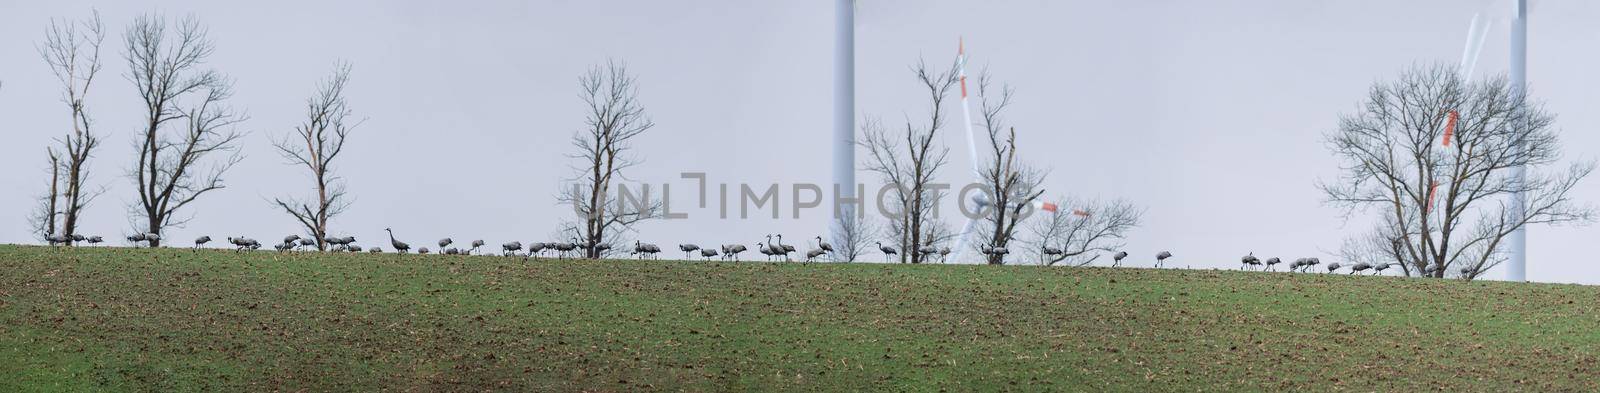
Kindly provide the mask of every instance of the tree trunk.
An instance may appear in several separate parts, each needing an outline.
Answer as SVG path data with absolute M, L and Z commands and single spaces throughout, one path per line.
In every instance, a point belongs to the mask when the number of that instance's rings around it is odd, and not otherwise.
M 45 234 L 47 237 L 56 234 L 56 217 L 58 210 L 57 204 L 59 183 L 59 174 L 60 168 L 58 156 L 52 151 L 50 155 L 52 179 L 49 197 Z

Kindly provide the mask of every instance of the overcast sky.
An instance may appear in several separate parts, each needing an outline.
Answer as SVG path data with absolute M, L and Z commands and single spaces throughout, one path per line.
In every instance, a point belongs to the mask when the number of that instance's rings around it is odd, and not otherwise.
M 126 208 L 136 197 L 124 170 L 135 154 L 132 139 L 142 115 L 121 56 L 122 30 L 138 13 L 194 14 L 208 25 L 218 50 L 208 64 L 237 81 L 234 105 L 248 112 L 243 162 L 227 177 L 228 188 L 209 194 L 182 213 L 196 218 L 167 236 L 181 244 L 200 234 L 274 239 L 299 230 L 293 219 L 268 205 L 270 197 L 309 192 L 304 170 L 289 166 L 268 145 L 300 120 L 305 99 L 339 59 L 354 64 L 348 99 L 362 123 L 339 167 L 358 203 L 334 227 L 370 245 L 381 245 L 386 226 L 415 245 L 441 238 L 531 241 L 549 239 L 568 209 L 553 205 L 556 188 L 569 173 L 569 137 L 583 122 L 576 79 L 583 70 L 612 57 L 627 62 L 639 78 L 642 101 L 658 126 L 638 141 L 642 165 L 628 175 L 638 181 L 673 184 L 674 209 L 691 219 L 642 224 L 635 236 L 657 244 L 758 242 L 765 233 L 784 232 L 793 242 L 823 233 L 827 215 L 814 212 L 797 219 L 724 220 L 693 203 L 695 182 L 677 178 L 680 172 L 703 171 L 714 184 L 781 184 L 786 218 L 792 182 L 829 183 L 833 1 L 493 1 L 449 3 L 414 1 L 0 1 L 0 134 L 0 180 L 0 243 L 33 243 L 24 217 L 47 181 L 44 147 L 71 124 L 56 82 L 34 49 L 51 17 L 82 18 L 97 8 L 108 25 L 104 71 L 87 102 L 106 143 L 92 162 L 93 180 L 110 191 L 87 211 L 82 232 L 117 237 L 130 231 Z M 1148 208 L 1145 224 L 1127 242 L 1135 264 L 1147 265 L 1160 249 L 1176 254 L 1168 265 L 1233 268 L 1239 255 L 1330 258 L 1345 237 L 1368 228 L 1323 204 L 1314 180 L 1334 176 L 1338 167 L 1321 140 L 1341 112 L 1354 110 L 1371 83 L 1419 62 L 1459 62 L 1471 17 L 1476 11 L 1495 21 L 1477 68 L 1479 76 L 1506 72 L 1509 7 L 1506 1 L 969 1 L 861 0 L 857 17 L 858 113 L 894 123 L 924 115 L 922 98 L 907 67 L 921 58 L 940 65 L 953 59 L 958 37 L 965 36 L 971 60 L 1018 89 L 1010 114 L 1029 162 L 1052 169 L 1048 194 L 1129 199 Z M 1528 70 L 1531 92 L 1557 114 L 1569 160 L 1600 157 L 1598 55 L 1600 2 L 1541 1 L 1530 15 Z M 1538 281 L 1600 283 L 1600 271 L 1585 240 L 1600 237 L 1600 228 L 1536 227 L 1530 230 L 1528 278 Z M 965 139 L 953 131 L 942 136 L 953 158 L 942 178 L 951 183 L 966 181 Z M 1589 179 L 1577 193 L 1587 202 L 1600 202 L 1600 179 Z

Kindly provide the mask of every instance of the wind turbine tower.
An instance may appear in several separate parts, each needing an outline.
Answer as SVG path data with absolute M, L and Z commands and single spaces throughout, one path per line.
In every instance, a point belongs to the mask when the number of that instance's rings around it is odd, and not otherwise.
M 856 145 L 854 125 L 855 108 L 854 73 L 854 26 L 855 0 L 835 0 L 836 20 L 834 65 L 833 152 L 833 183 L 839 194 L 833 201 L 835 213 L 852 214 L 856 213 L 855 203 L 839 203 L 844 198 L 859 198 L 855 193 L 855 149 Z M 842 227 L 841 217 L 833 217 L 831 228 L 835 239 L 840 238 Z
M 1526 81 L 1527 0 L 1513 0 L 1513 18 L 1510 37 L 1510 61 L 1509 70 L 1513 94 L 1523 95 L 1525 91 Z M 1514 282 L 1526 281 L 1526 237 L 1525 226 L 1510 234 L 1509 245 L 1509 258 L 1507 265 L 1506 280 Z M 1524 193 L 1518 190 L 1512 196 L 1511 213 L 1512 217 L 1521 217 L 1524 213 L 1526 201 Z M 1525 167 L 1516 167 L 1511 169 L 1511 175 L 1517 184 L 1522 184 L 1525 180 Z

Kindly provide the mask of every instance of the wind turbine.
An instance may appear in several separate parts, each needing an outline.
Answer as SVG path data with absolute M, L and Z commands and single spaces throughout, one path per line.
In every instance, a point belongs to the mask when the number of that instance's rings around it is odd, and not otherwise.
M 968 142 L 969 157 L 976 181 L 982 182 L 983 177 L 983 170 L 977 149 L 978 143 L 971 116 L 968 89 L 966 83 L 966 70 L 967 60 L 964 49 L 964 38 L 960 38 L 958 42 L 957 70 L 961 92 L 961 102 L 965 124 L 965 132 Z M 958 237 L 956 252 L 956 261 L 962 261 L 969 251 L 968 242 L 981 217 L 969 217 Z M 973 196 L 970 202 L 974 208 L 967 211 L 976 212 L 981 212 L 993 203 L 980 193 Z M 1042 200 L 1036 200 L 1031 204 L 1035 208 L 1056 214 L 1059 206 Z M 1086 218 L 1089 213 L 1075 209 L 1074 213 Z M 1017 206 L 1013 204 L 1002 208 L 1008 208 Z M 958 203 L 967 203 L 967 201 L 958 201 Z

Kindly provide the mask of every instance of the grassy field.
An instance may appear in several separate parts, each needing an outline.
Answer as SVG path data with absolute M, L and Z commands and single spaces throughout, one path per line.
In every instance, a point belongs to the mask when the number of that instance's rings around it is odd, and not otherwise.
M 1448 281 L 1337 275 L 1141 269 L 609 261 L 525 261 L 519 258 L 373 255 L 328 255 L 105 248 L 59 249 L 0 245 L 0 391 L 302 391 L 600 391 L 939 390 L 1240 391 L 1285 390 L 1417 391 L 1598 391 L 1600 371 L 1600 287 Z

